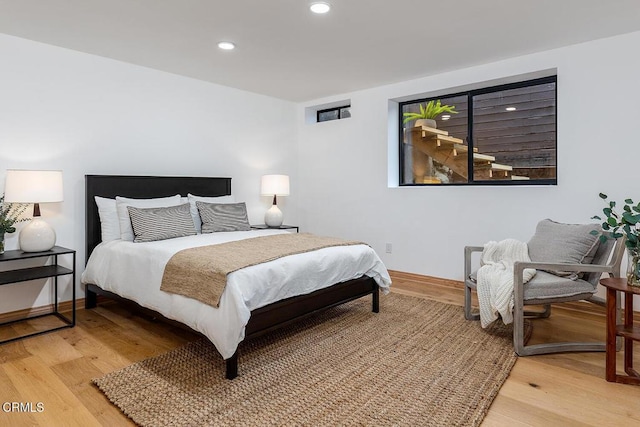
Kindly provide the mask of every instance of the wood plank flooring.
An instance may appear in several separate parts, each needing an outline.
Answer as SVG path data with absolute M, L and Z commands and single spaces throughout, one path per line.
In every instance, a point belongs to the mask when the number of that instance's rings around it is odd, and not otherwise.
M 0 426 L 129 426 L 134 424 L 107 400 L 91 383 L 91 379 L 151 356 L 157 355 L 196 339 L 196 334 L 131 312 L 127 307 L 114 303 L 109 303 L 92 310 L 79 310 L 77 327 L 0 345 Z M 483 426 L 620 426 L 640 425 L 640 387 L 605 382 L 605 353 L 573 353 L 519 358 L 510 376 L 500 391 L 483 422 Z M 554 309 L 551 318 L 535 321 L 532 342 L 570 338 L 604 340 L 604 309 L 599 308 L 587 313 L 574 305 Z M 457 282 L 391 271 L 394 291 L 462 306 L 463 296 L 461 284 Z M 0 328 L 0 338 L 37 329 L 43 325 L 21 324 Z M 9 411 L 12 401 L 22 405 L 18 410 Z M 637 348 L 634 362 L 640 367 Z M 618 364 L 623 364 L 619 353 Z

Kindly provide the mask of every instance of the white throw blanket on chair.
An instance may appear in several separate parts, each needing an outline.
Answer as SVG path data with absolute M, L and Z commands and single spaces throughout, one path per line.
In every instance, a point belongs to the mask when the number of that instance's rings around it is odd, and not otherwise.
M 477 273 L 477 292 L 479 303 L 481 326 L 485 328 L 498 318 L 498 312 L 506 325 L 513 322 L 514 291 L 514 264 L 517 260 L 530 262 L 527 244 L 513 239 L 507 239 L 499 242 L 491 241 L 485 244 L 481 259 L 481 266 Z M 525 269 L 523 275 L 524 283 L 528 282 L 536 273 L 536 269 Z

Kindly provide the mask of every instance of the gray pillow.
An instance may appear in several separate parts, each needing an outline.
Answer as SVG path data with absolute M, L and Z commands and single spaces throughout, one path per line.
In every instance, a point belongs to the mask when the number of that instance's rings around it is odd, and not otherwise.
M 189 203 L 176 206 L 166 207 L 138 208 L 131 206 L 127 206 L 134 235 L 134 242 L 146 242 L 162 240 L 192 235 L 196 234 L 195 227 L 190 212 Z
M 202 233 L 222 232 L 231 231 L 247 231 L 251 229 L 248 220 L 246 205 L 244 202 L 238 203 L 231 203 L 221 204 L 196 201 L 196 205 L 202 222 Z
M 602 231 L 598 224 L 566 224 L 555 222 L 546 218 L 538 223 L 535 234 L 528 243 L 529 255 L 533 262 L 584 264 L 590 264 L 593 260 L 599 244 L 599 236 L 591 234 L 592 230 Z M 562 276 L 577 275 L 573 272 L 550 271 L 550 273 Z

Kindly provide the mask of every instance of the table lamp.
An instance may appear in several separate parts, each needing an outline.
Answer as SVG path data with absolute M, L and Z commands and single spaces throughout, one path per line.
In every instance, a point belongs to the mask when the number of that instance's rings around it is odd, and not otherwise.
M 265 214 L 265 223 L 267 226 L 276 228 L 281 226 L 283 221 L 283 215 L 277 204 L 277 196 L 289 196 L 289 176 L 285 175 L 263 175 L 261 181 L 261 195 L 273 196 L 273 203 L 270 209 Z
M 5 186 L 5 201 L 9 203 L 34 203 L 33 218 L 19 233 L 19 248 L 25 252 L 40 252 L 50 250 L 55 245 L 56 237 L 54 229 L 45 221 L 41 217 L 39 203 L 63 202 L 63 188 L 62 171 L 48 170 L 7 170 Z

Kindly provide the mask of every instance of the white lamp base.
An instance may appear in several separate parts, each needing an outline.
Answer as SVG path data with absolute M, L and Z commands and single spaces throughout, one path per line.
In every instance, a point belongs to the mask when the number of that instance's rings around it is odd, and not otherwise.
M 281 227 L 283 220 L 283 214 L 278 207 L 274 204 L 265 214 L 265 224 L 270 227 Z
M 40 252 L 50 250 L 55 245 L 56 239 L 56 234 L 52 227 L 45 221 L 39 217 L 35 217 L 20 231 L 19 238 L 19 245 L 21 250 L 25 252 Z

